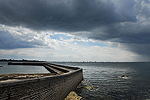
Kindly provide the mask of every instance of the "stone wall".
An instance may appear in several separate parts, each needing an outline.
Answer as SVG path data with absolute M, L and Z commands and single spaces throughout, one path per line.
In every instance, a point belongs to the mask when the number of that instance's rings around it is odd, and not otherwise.
M 0 100 L 27 100 L 25 99 L 32 100 L 62 100 L 66 97 L 68 93 L 76 88 L 78 84 L 82 81 L 83 77 L 82 69 L 79 69 L 72 72 L 70 72 L 60 75 L 45 77 L 33 79 L 29 79 L 25 80 L 15 81 L 0 83 Z

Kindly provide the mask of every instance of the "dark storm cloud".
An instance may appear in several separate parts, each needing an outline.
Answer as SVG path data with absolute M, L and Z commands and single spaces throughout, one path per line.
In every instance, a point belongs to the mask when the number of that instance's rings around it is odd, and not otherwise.
M 94 34 L 90 34 L 86 37 L 93 39 L 99 40 L 108 41 L 116 43 L 120 43 L 124 48 L 122 49 L 128 50 L 137 54 L 146 56 L 150 56 L 150 25 L 143 22 L 144 23 L 140 23 L 136 22 L 138 23 L 133 23 L 117 24 L 109 25 L 105 26 L 101 29 L 102 28 L 93 31 L 92 33 Z M 150 58 L 149 59 L 150 61 Z
M 106 1 L 100 0 L 51 0 L 0 0 L 0 23 L 2 24 L 14 26 L 18 26 L 20 25 L 37 30 L 41 30 L 45 29 L 49 30 L 66 31 L 88 31 L 105 24 L 115 23 L 117 22 L 136 21 L 136 20 L 135 16 L 128 13 L 129 11 L 126 11 L 126 13 L 121 12 L 121 14 L 118 9 L 117 9 L 115 4 L 109 0 L 104 0 Z M 132 9 L 130 5 L 131 10 L 130 12 L 132 12 L 133 8 Z M 131 5 L 133 2 L 130 1 Z
M 38 45 L 42 45 L 43 44 L 39 44 L 37 43 L 24 41 L 20 39 L 18 39 L 13 36 L 8 32 L 0 31 L 0 49 L 9 49 L 24 48 L 36 48 L 34 47 Z
M 150 28 L 149 30 L 150 24 L 150 9 L 149 4 L 150 6 L 150 0 L 0 0 L 0 24 L 11 26 L 21 26 L 36 30 L 51 30 L 55 31 L 68 32 L 71 34 L 73 34 L 87 37 L 91 39 L 101 40 L 105 41 L 109 41 L 123 44 L 127 49 L 135 53 L 142 55 L 150 55 Z M 12 47 L 7 47 L 10 48 Z
M 141 25 L 146 23 L 139 24 L 141 23 L 132 23 L 128 22 L 130 23 L 118 24 L 114 24 L 105 26 L 99 29 L 93 31 L 92 33 L 95 33 L 95 35 L 91 34 L 92 35 L 88 35 L 88 38 L 91 38 L 99 40 L 108 40 L 112 42 L 127 43 L 143 44 L 150 44 L 150 27 L 149 29 L 150 25 L 148 24 L 143 26 Z

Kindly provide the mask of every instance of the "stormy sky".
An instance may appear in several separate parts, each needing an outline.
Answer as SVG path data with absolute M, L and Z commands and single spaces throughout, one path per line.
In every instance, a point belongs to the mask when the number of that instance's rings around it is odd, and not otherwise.
M 0 0 L 0 58 L 23 59 L 31 59 L 65 61 L 102 61 L 150 61 L 150 1 L 148 0 Z

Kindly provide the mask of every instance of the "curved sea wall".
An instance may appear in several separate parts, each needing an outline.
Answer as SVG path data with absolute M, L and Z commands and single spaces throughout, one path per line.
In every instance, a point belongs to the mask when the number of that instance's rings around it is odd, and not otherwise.
M 82 69 L 78 68 L 78 69 L 64 73 L 59 75 L 49 76 L 38 78 L 29 79 L 21 80 L 6 82 L 0 82 L 0 100 L 20 100 L 27 100 L 25 99 L 32 100 L 42 100 L 40 99 L 49 100 L 63 100 L 67 95 L 70 91 L 74 90 L 83 79 L 83 76 Z

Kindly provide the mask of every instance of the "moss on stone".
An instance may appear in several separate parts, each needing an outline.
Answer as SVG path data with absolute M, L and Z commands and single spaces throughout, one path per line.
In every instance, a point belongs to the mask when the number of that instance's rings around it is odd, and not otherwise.
M 73 91 L 72 90 L 64 100 L 80 100 L 82 97 L 79 96 Z

